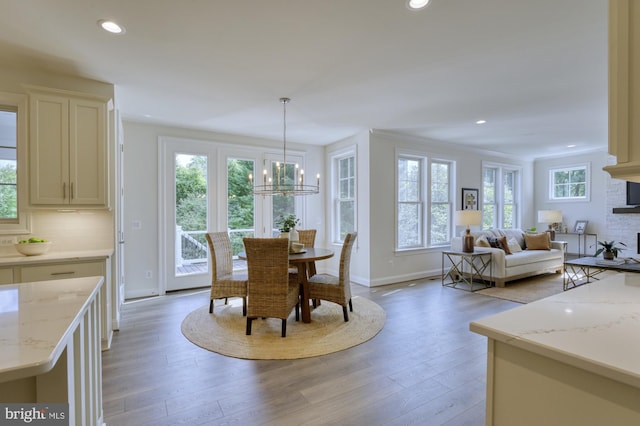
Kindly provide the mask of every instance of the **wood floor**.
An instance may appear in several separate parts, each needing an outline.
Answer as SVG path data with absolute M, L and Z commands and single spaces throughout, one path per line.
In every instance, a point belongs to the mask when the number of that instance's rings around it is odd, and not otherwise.
M 383 330 L 370 341 L 348 350 L 316 358 L 281 361 L 251 361 L 227 357 L 196 347 L 183 337 L 180 330 L 181 321 L 190 311 L 209 303 L 208 292 L 182 293 L 124 304 L 122 312 L 121 330 L 114 335 L 112 348 L 103 354 L 103 396 L 106 425 L 279 425 L 483 425 L 485 412 L 486 337 L 469 332 L 469 321 L 521 305 L 515 303 L 441 286 L 439 279 L 372 288 L 353 285 L 353 292 L 376 302 L 386 310 L 387 320 Z

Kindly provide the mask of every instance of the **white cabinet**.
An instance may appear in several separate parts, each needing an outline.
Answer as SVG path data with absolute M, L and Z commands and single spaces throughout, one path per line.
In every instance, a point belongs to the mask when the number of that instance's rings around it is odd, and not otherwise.
M 53 92 L 39 91 L 30 93 L 30 120 L 29 151 L 30 203 L 34 206 L 108 207 L 108 161 L 107 100 L 90 96 L 84 97 L 71 95 L 65 92 Z
M 110 258 L 99 260 L 83 260 L 64 261 L 53 263 L 47 263 L 19 266 L 14 267 L 15 273 L 13 277 L 15 283 L 44 281 L 95 276 L 104 276 L 104 284 L 101 288 L 101 294 L 100 298 L 101 304 L 102 348 L 107 350 L 110 346 L 113 333 L 112 319 L 112 304 L 113 296 L 112 291 Z
M 13 269 L 11 268 L 0 268 L 0 284 L 9 284 L 13 283 Z
M 614 178 L 640 182 L 640 127 L 638 123 L 640 115 L 640 62 L 640 6 L 636 1 L 622 0 L 610 0 L 609 5 L 609 153 L 616 156 L 617 164 L 603 167 Z

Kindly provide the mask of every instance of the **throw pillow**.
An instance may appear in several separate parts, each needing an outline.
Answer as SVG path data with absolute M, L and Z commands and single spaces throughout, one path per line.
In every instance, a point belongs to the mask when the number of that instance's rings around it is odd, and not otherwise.
M 506 241 L 506 237 L 487 237 L 490 247 L 502 249 L 507 254 L 512 254 L 510 253 L 512 252 L 508 251 L 508 247 Z
M 475 245 L 479 247 L 490 247 L 490 245 L 488 241 L 486 236 L 483 235 L 483 236 L 478 237 L 476 240 Z
M 524 234 L 525 242 L 527 250 L 551 250 L 550 243 L 550 238 L 548 233 L 540 233 L 538 234 Z
M 508 255 L 512 254 L 508 245 L 508 244 L 507 240 L 505 236 L 498 238 L 498 240 L 500 244 L 500 248 L 502 248 L 505 252 L 506 255 Z
M 522 252 L 522 249 L 520 245 L 516 239 L 514 238 L 510 238 L 507 242 L 509 249 L 512 252 L 510 253 L 515 253 Z

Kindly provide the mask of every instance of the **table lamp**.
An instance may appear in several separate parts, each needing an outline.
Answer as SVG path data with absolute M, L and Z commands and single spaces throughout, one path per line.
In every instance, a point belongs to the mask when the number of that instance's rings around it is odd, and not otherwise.
M 476 226 L 482 224 L 482 212 L 479 210 L 460 210 L 456 211 L 455 218 L 455 222 L 456 226 L 466 226 L 466 234 L 462 237 L 463 243 L 462 251 L 465 253 L 474 253 L 474 237 L 470 233 L 470 226 Z
M 562 212 L 558 210 L 538 210 L 538 223 L 547 223 L 548 227 L 547 231 L 550 235 L 550 240 L 555 240 L 555 231 L 552 227 L 552 223 L 558 223 L 562 221 Z

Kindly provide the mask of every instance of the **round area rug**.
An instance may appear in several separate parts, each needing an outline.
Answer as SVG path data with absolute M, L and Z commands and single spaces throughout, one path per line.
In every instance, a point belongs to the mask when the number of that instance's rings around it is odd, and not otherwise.
M 384 310 L 374 302 L 362 297 L 352 297 L 353 312 L 349 312 L 349 322 L 343 320 L 342 306 L 324 300 L 321 305 L 311 311 L 311 323 L 296 322 L 293 310 L 288 320 L 286 338 L 281 338 L 281 320 L 270 318 L 252 320 L 252 335 L 246 336 L 246 317 L 242 316 L 241 299 L 231 299 L 229 305 L 216 305 L 213 314 L 208 313 L 208 305 L 189 313 L 183 321 L 181 328 L 183 335 L 191 342 L 205 349 L 228 356 L 246 359 L 294 359 L 318 356 L 344 350 L 362 343 L 374 337 L 383 327 L 386 317 Z

